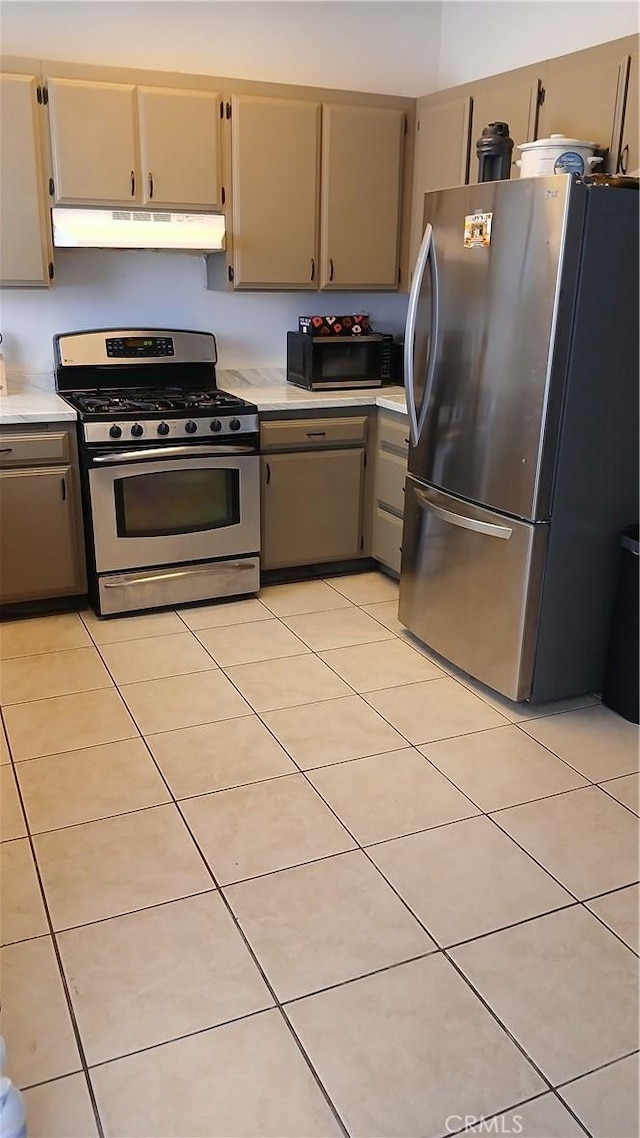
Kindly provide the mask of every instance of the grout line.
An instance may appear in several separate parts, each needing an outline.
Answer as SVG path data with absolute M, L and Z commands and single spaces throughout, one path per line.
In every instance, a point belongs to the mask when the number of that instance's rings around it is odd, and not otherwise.
M 568 1086 L 572 1085 L 576 1082 L 591 1075 L 614 1066 L 640 1053 L 639 1048 L 635 1048 L 630 1051 L 598 1065 L 580 1074 L 555 1085 L 555 1089 L 561 1091 Z

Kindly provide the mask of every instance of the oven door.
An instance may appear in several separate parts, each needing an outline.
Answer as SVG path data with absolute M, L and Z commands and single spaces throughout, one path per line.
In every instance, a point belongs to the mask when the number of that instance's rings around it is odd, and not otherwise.
M 201 447 L 197 445 L 93 452 L 87 459 L 90 500 L 96 570 L 98 574 L 141 567 L 162 566 L 259 552 L 260 530 L 259 458 L 252 446 Z

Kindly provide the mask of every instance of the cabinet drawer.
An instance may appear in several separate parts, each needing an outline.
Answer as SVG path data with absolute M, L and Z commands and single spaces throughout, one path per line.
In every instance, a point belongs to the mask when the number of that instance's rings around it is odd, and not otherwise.
M 375 493 L 377 502 L 391 507 L 402 515 L 404 511 L 404 487 L 407 470 L 407 457 L 391 452 L 380 450 L 377 456 Z
M 372 551 L 373 557 L 399 574 L 401 561 L 401 546 L 403 526 L 403 521 L 383 508 L 377 506 L 374 513 L 373 542 Z
M 43 433 L 12 435 L 0 435 L 0 465 L 7 466 L 56 463 L 62 461 L 69 461 L 69 438 L 67 433 L 41 432 Z
M 367 418 L 359 417 L 339 418 L 286 420 L 273 422 L 265 422 L 261 424 L 261 447 L 263 451 L 277 451 L 297 448 L 313 449 L 337 445 L 344 446 L 349 444 L 362 446 L 366 442 Z
M 408 417 L 395 415 L 380 415 L 378 427 L 378 442 L 380 447 L 384 449 L 392 448 L 407 455 L 409 446 L 409 430 Z

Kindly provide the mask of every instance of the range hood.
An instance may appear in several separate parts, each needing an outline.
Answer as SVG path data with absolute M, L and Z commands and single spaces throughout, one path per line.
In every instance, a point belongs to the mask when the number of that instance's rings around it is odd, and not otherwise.
M 222 251 L 225 247 L 225 218 L 220 214 L 179 213 L 159 211 L 54 207 L 52 211 L 53 237 L 54 246 L 60 248 L 92 248 L 168 250 L 181 250 L 205 252 Z

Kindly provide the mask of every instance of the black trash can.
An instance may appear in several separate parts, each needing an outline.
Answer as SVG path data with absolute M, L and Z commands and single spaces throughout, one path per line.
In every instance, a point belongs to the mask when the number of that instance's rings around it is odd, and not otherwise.
M 621 555 L 609 650 L 602 696 L 603 703 L 626 719 L 636 724 L 640 723 L 639 706 L 639 545 L 639 527 L 634 525 L 621 534 Z

